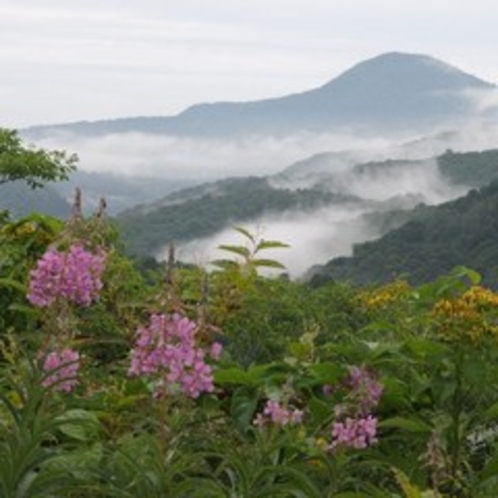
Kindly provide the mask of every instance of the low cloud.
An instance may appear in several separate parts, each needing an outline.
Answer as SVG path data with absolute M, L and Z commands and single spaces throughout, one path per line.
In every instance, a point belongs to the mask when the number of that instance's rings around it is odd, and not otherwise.
M 37 141 L 37 145 L 48 148 L 64 149 L 79 154 L 81 169 L 94 172 L 115 172 L 120 174 L 157 176 L 174 179 L 195 179 L 201 181 L 209 181 L 229 176 L 266 175 L 274 174 L 296 161 L 323 151 L 362 148 L 372 151 L 386 147 L 389 142 L 384 138 L 359 139 L 349 135 L 311 134 L 303 132 L 295 135 L 279 138 L 257 136 L 240 139 L 212 139 L 184 138 L 138 133 L 113 134 L 100 137 L 83 137 L 65 133 L 59 133 Z
M 312 264 L 323 263 L 335 256 L 349 254 L 354 243 L 377 237 L 378 232 L 365 224 L 360 215 L 366 210 L 349 206 L 342 206 L 332 209 L 324 209 L 311 213 L 286 213 L 280 216 L 267 217 L 242 225 L 250 232 L 266 240 L 275 240 L 288 244 L 288 248 L 268 249 L 259 256 L 276 260 L 285 265 L 290 277 L 301 277 Z M 227 258 L 232 259 L 234 256 L 217 248 L 221 244 L 244 245 L 246 241 L 232 228 L 225 228 L 214 236 L 197 240 L 178 246 L 178 259 L 207 266 L 214 259 Z M 166 250 L 157 255 L 159 260 L 167 258 Z
M 351 168 L 331 175 L 328 186 L 333 192 L 361 197 L 365 202 L 350 202 L 319 209 L 311 213 L 286 212 L 278 215 L 266 216 L 242 225 L 262 238 L 276 240 L 289 244 L 289 248 L 269 251 L 268 256 L 277 260 L 285 265 L 291 277 L 296 278 L 302 277 L 311 266 L 324 263 L 335 257 L 351 255 L 355 244 L 375 239 L 383 235 L 381 228 L 362 215 L 377 211 L 386 211 L 398 209 L 410 209 L 421 203 L 436 204 L 450 200 L 466 193 L 467 187 L 451 185 L 440 175 L 435 160 L 417 163 L 397 164 L 396 166 L 368 169 Z M 178 254 L 180 259 L 204 265 L 215 259 L 223 257 L 223 253 L 216 248 L 221 244 L 240 244 L 244 242 L 232 228 L 225 228 L 212 237 L 200 239 L 181 245 Z M 165 258 L 165 251 L 157 255 L 160 260 Z M 324 188 L 327 184 L 322 183 L 320 187 Z

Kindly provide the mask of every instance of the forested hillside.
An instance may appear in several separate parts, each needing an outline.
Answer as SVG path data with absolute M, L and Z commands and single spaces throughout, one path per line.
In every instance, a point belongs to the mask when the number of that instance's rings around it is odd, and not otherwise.
M 266 178 L 251 178 L 229 179 L 214 183 L 204 192 L 200 189 L 191 190 L 184 199 L 178 194 L 173 194 L 168 203 L 155 209 L 140 208 L 122 214 L 117 220 L 130 251 L 143 254 L 152 254 L 170 242 L 185 241 L 213 234 L 224 227 L 233 224 L 248 222 L 266 214 L 274 214 L 292 210 L 300 212 L 312 211 L 320 207 L 333 204 L 357 203 L 361 200 L 349 196 L 316 190 L 273 189 Z
M 362 218 L 352 222 L 369 228 L 368 235 L 356 241 L 368 240 L 373 232 L 378 237 L 410 220 L 415 213 L 410 210 L 421 204 L 434 204 L 465 194 L 470 188 L 483 186 L 498 178 L 498 149 L 488 151 L 460 153 L 449 151 L 439 157 L 419 161 L 391 160 L 363 163 L 341 171 L 334 170 L 335 158 L 328 173 L 326 167 L 326 158 L 322 157 L 319 172 L 314 171 L 315 159 L 310 159 L 311 172 L 307 177 L 307 188 L 298 188 L 299 182 L 292 183 L 292 175 L 287 175 L 284 183 L 281 176 L 267 177 L 232 178 L 179 191 L 159 200 L 122 213 L 117 219 L 130 252 L 153 255 L 170 242 L 186 242 L 212 235 L 234 224 L 258 224 L 264 216 L 307 215 L 312 220 L 323 215 L 322 208 L 328 208 L 332 212 L 341 210 L 346 213 L 354 208 Z M 295 167 L 292 172 L 300 178 L 305 176 L 306 162 L 300 162 L 298 172 Z M 334 243 L 329 241 L 330 252 L 323 261 L 333 257 Z M 309 261 L 310 267 L 318 261 Z
M 415 210 L 410 221 L 376 241 L 364 243 L 355 247 L 352 257 L 337 258 L 321 267 L 316 267 L 311 273 L 315 284 L 331 280 L 350 280 L 361 284 L 384 283 L 401 276 L 416 284 L 427 282 L 459 265 L 471 266 L 481 273 L 486 284 L 493 287 L 498 288 L 498 196 L 498 181 L 478 190 L 472 190 L 466 197 L 438 206 L 421 206 Z

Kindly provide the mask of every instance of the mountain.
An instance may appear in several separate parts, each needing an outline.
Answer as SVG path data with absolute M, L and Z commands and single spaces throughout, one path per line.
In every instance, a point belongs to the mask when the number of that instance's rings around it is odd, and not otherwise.
M 224 138 L 243 135 L 286 135 L 303 131 L 314 132 L 349 131 L 354 130 L 369 133 L 411 131 L 453 123 L 458 120 L 465 120 L 477 113 L 475 99 L 495 90 L 494 85 L 429 56 L 393 52 L 381 55 L 358 64 L 319 88 L 281 97 L 249 102 L 222 102 L 197 104 L 175 116 L 165 117 L 160 116 L 128 118 L 35 127 L 23 131 L 26 137 L 37 138 L 58 132 L 97 136 L 109 134 L 134 132 L 164 134 L 174 136 L 213 137 Z
M 378 240 L 355 245 L 352 256 L 335 258 L 324 265 L 314 267 L 307 275 L 311 282 L 317 285 L 333 280 L 347 280 L 362 284 L 378 284 L 390 281 L 397 277 L 407 278 L 414 285 L 428 282 L 460 265 L 467 266 L 476 270 L 483 276 L 483 283 L 498 289 L 498 219 L 496 215 L 498 208 L 498 180 L 489 185 L 478 190 L 472 190 L 465 197 L 437 206 L 419 206 L 412 214 L 409 221 L 401 227 L 391 231 Z

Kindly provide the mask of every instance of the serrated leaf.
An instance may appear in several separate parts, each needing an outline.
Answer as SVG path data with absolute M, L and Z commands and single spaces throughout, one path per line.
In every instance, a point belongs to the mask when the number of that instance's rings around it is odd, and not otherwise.
M 271 240 L 262 240 L 257 244 L 256 248 L 256 252 L 260 251 L 261 250 L 279 248 L 287 248 L 291 247 L 287 244 L 279 241 Z
M 254 259 L 252 262 L 253 266 L 258 267 L 274 268 L 279 269 L 285 270 L 286 268 L 283 264 L 277 261 L 268 259 L 261 259 L 257 258 L 259 259 Z
M 231 260 L 222 259 L 218 259 L 211 262 L 212 265 L 225 270 L 232 270 L 237 269 L 239 265 L 235 262 Z
M 250 258 L 251 254 L 250 250 L 246 247 L 242 246 L 226 245 L 220 245 L 219 244 L 218 249 L 236 254 L 241 256 L 246 259 Z

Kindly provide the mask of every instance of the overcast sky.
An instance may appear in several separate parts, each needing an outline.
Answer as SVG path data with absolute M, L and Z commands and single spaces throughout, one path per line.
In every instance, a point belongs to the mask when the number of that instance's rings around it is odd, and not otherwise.
M 0 0 L 0 125 L 19 128 L 28 125 L 144 115 L 174 115 L 194 103 L 223 100 L 249 100 L 301 91 L 321 85 L 360 61 L 388 51 L 423 53 L 435 56 L 489 81 L 498 82 L 498 2 L 494 0 L 165 0 L 87 0 L 76 2 L 65 0 Z

